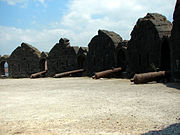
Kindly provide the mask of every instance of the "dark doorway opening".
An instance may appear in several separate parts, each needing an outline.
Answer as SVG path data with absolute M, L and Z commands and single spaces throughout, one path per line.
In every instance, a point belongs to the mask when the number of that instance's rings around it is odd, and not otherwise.
M 8 65 L 7 61 L 2 61 L 0 64 L 0 75 L 5 76 L 9 76 L 8 67 Z
M 125 68 L 126 62 L 126 56 L 124 51 L 123 50 L 119 50 L 117 56 L 117 66 L 120 67 Z
M 77 59 L 78 65 L 79 68 L 83 68 L 84 67 L 85 57 L 83 55 L 79 55 Z
M 171 65 L 170 62 L 171 64 L 170 57 L 170 48 L 168 40 L 164 40 L 161 47 L 161 70 L 170 70 L 171 69 Z
M 44 58 L 40 60 L 40 71 L 44 71 L 47 70 L 47 60 Z

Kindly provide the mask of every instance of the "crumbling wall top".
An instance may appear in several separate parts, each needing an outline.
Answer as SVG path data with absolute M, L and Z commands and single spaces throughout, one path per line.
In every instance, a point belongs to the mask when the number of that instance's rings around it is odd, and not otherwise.
M 41 58 L 47 58 L 48 56 L 48 52 L 42 52 L 41 54 Z
M 9 55 L 4 55 L 0 57 L 0 62 L 3 61 L 7 61 L 9 59 Z
M 138 27 L 139 24 L 145 22 L 151 22 L 154 27 L 159 35 L 160 38 L 163 38 L 164 36 L 166 37 L 170 37 L 172 28 L 172 25 L 170 21 L 168 21 L 166 17 L 160 14 L 156 13 L 147 13 L 147 14 L 144 18 L 140 18 L 137 22 L 137 23 L 135 27 Z
M 105 35 L 109 37 L 112 41 L 116 47 L 117 47 L 119 43 L 123 41 L 124 40 L 120 37 L 121 36 L 116 33 L 112 31 L 103 30 L 99 30 L 98 33 L 98 35 Z
M 41 57 L 41 53 L 38 49 L 27 43 L 22 43 L 21 46 L 19 46 L 11 53 L 10 58 L 14 58 L 25 53 L 28 53 L 23 51 L 27 51 L 34 55 L 36 55 L 39 59 Z
M 22 43 L 21 46 L 23 48 L 31 49 L 32 50 L 34 54 L 38 55 L 40 57 L 41 52 L 36 48 L 31 45 L 27 43 Z
M 78 46 L 72 46 L 72 47 L 74 50 L 76 54 L 78 54 L 79 48 Z
M 69 43 L 70 40 L 66 38 L 61 38 L 59 41 L 59 45 L 64 45 L 62 46 L 70 47 L 70 41 Z

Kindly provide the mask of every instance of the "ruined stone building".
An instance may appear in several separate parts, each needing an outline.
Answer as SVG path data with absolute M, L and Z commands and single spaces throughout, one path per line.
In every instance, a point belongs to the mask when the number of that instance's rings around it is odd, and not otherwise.
M 5 75 L 5 72 L 8 72 L 8 68 L 6 70 L 5 63 L 7 63 L 8 66 L 8 59 L 9 59 L 9 55 L 4 55 L 4 56 L 0 57 L 0 76 Z M 6 71 L 7 70 L 7 71 Z
M 21 46 L 17 47 L 11 54 L 8 61 L 9 67 L 9 77 L 19 78 L 22 77 L 28 77 L 32 74 L 38 72 L 39 72 L 39 63 L 41 55 L 40 51 L 31 45 L 30 45 L 26 43 L 22 43 Z
M 87 58 L 88 63 L 87 66 L 88 71 L 88 75 L 92 75 L 95 72 L 103 71 L 104 70 L 111 69 L 112 67 L 123 66 L 125 58 L 124 50 L 122 47 L 124 46 L 122 42 L 123 42 L 122 38 L 117 34 L 111 31 L 103 30 L 99 30 L 97 35 L 93 37 L 88 46 L 89 50 Z
M 91 76 L 96 72 L 103 71 L 109 69 L 118 67 L 122 67 L 126 71 L 132 75 L 136 73 L 141 73 L 161 70 L 172 71 L 172 78 L 176 81 L 180 81 L 180 0 L 177 0 L 173 18 L 173 25 L 167 20 L 165 16 L 157 13 L 149 13 L 143 18 L 139 18 L 131 33 L 131 38 L 129 41 L 125 41 L 116 33 L 111 31 L 103 30 L 99 30 L 97 35 L 93 37 L 87 47 L 83 47 L 71 46 L 69 40 L 65 38 L 61 38 L 50 51 L 49 53 L 45 52 L 41 52 L 37 49 L 27 43 L 23 43 L 18 47 L 14 50 L 10 56 L 0 56 L 0 76 L 5 75 L 5 71 L 7 71 L 7 67 L 4 65 L 8 65 L 8 71 L 9 77 L 19 78 L 20 77 L 28 77 L 32 74 L 42 71 L 47 71 L 47 76 L 54 76 L 55 74 L 78 69 L 86 69 L 87 75 Z
M 171 41 L 172 45 L 171 43 L 172 49 L 171 49 L 172 51 L 172 60 L 171 58 L 172 62 L 172 76 L 175 80 L 176 81 L 180 81 L 180 0 L 177 0 L 177 1 L 173 17 L 173 27 L 171 35 Z
M 86 58 L 87 60 L 88 47 L 80 47 L 78 51 L 77 56 L 78 68 L 83 68 L 84 70 L 87 64 Z
M 128 63 L 130 70 L 134 73 L 140 73 L 144 72 L 155 71 L 158 67 L 159 69 L 160 70 L 170 70 L 171 66 L 170 57 L 170 41 L 169 39 L 171 34 L 172 26 L 171 22 L 168 21 L 165 16 L 161 15 L 157 13 L 148 13 L 144 18 L 140 18 L 137 22 L 131 34 L 131 38 L 129 42 L 128 43 Z
M 85 57 L 84 49 L 82 47 L 79 52 L 79 47 L 75 46 L 70 46 L 69 40 L 65 38 L 61 38 L 57 44 L 50 50 L 47 61 L 48 67 L 48 76 L 52 76 L 58 73 L 60 73 L 77 69 L 81 68 L 85 65 L 83 65 Z
M 128 42 L 129 41 L 125 40 L 121 42 L 120 42 L 116 48 L 116 52 L 115 50 L 116 54 L 115 52 L 116 57 L 116 61 L 117 67 L 121 67 L 125 69 L 126 69 L 127 63 L 127 50 Z
M 47 72 L 48 69 L 47 64 L 48 52 L 42 52 L 41 55 L 40 59 L 39 66 L 40 71 L 45 71 L 46 70 Z

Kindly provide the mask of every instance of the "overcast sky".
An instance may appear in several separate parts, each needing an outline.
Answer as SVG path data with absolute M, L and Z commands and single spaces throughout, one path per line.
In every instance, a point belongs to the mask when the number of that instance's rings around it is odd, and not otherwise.
M 104 29 L 118 33 L 124 40 L 130 40 L 130 34 L 138 18 L 143 17 L 148 13 L 152 13 L 156 12 L 165 15 L 172 23 L 173 17 L 173 13 L 176 1 L 177 0 L 0 0 L 0 55 L 11 54 L 16 47 L 20 46 L 22 42 L 26 42 L 34 46 L 41 51 L 48 51 L 58 42 L 61 37 L 65 37 L 69 39 L 72 46 L 87 46 L 90 41 L 99 29 Z

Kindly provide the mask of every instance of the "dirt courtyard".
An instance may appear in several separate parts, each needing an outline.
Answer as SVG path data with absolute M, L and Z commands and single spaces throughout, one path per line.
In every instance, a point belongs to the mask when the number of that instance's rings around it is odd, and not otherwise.
M 157 83 L 138 85 L 131 84 L 129 80 L 117 79 L 106 79 L 94 80 L 90 78 L 82 77 L 84 78 L 63 78 L 57 79 L 53 78 L 31 79 L 0 79 L 0 135 L 132 135 L 154 135 L 159 134 L 180 135 L 180 85 L 171 83 L 165 84 Z

